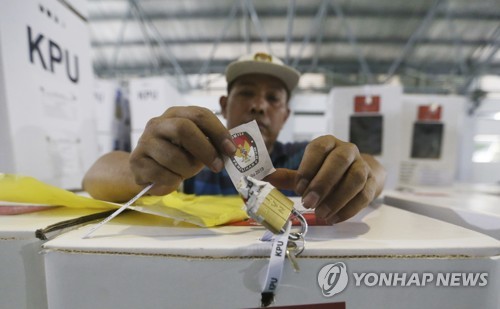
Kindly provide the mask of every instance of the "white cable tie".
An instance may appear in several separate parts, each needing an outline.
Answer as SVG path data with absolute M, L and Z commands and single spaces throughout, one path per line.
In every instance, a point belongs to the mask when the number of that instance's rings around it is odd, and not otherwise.
M 146 193 L 153 187 L 154 183 L 152 183 L 146 187 L 129 201 L 123 205 L 109 216 L 99 223 L 93 226 L 81 239 L 85 239 L 89 238 L 92 233 L 93 233 L 102 226 L 118 215 L 126 209 L 133 203 L 138 199 L 144 195 Z
M 274 298 L 275 292 L 278 286 L 281 279 L 286 253 L 288 243 L 288 239 L 291 227 L 291 223 L 289 220 L 286 225 L 286 228 L 284 233 L 275 236 L 272 248 L 269 262 L 267 271 L 262 290 L 262 298 L 261 305 L 266 307 L 272 303 Z

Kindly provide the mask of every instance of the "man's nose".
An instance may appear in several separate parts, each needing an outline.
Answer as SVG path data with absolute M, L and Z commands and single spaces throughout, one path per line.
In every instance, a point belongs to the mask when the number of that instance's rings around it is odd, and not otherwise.
M 252 101 L 251 112 L 253 113 L 262 114 L 264 113 L 266 108 L 267 108 L 267 102 L 264 96 L 258 96 Z

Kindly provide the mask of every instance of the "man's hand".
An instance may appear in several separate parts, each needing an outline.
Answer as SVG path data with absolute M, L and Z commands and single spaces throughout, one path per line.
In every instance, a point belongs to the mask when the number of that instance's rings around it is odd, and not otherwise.
M 183 180 L 195 175 L 205 165 L 217 172 L 221 171 L 223 167 L 222 155 L 232 156 L 236 150 L 228 131 L 210 110 L 199 107 L 171 107 L 164 114 L 149 121 L 135 149 L 131 154 L 121 151 L 115 151 L 104 155 L 97 160 L 86 173 L 83 180 L 83 187 L 93 198 L 117 202 L 124 202 L 135 196 L 146 184 L 155 183 L 150 193 L 157 195 L 164 195 L 176 190 Z
M 163 115 L 151 119 L 147 124 L 145 130 L 130 157 L 130 167 L 134 175 L 136 183 L 142 185 L 156 183 L 150 193 L 160 195 L 167 194 L 177 189 L 183 180 L 196 175 L 205 165 L 215 172 L 220 172 L 224 167 L 222 155 L 232 156 L 236 149 L 229 132 L 212 112 L 205 108 L 190 106 L 188 107 L 171 107 Z
M 342 141 L 329 134 L 315 139 L 307 146 L 298 171 L 294 171 L 278 168 L 276 173 L 270 175 L 265 179 L 280 189 L 293 189 L 297 194 L 301 195 L 304 207 L 315 209 L 316 214 L 319 219 L 331 224 L 343 221 L 353 216 L 370 203 L 382 190 L 385 179 L 385 172 L 382 167 L 375 159 L 368 155 L 362 155 L 354 144 Z

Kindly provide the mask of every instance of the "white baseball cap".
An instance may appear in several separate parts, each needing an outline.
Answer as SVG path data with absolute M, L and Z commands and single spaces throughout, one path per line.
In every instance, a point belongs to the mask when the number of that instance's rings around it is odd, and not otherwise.
M 290 93 L 297 86 L 300 76 L 300 72 L 291 67 L 286 65 L 278 58 L 266 53 L 260 52 L 247 55 L 241 57 L 235 61 L 231 62 L 227 67 L 225 73 L 227 82 L 229 84 L 240 76 L 250 74 L 263 74 L 270 75 L 277 78 L 282 81 Z

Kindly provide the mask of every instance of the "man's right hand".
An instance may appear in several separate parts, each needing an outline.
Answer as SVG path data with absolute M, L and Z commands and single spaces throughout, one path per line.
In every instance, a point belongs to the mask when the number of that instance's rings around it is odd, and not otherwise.
M 130 167 L 137 184 L 144 185 L 151 183 L 156 183 L 151 190 L 151 194 L 160 195 L 167 194 L 177 189 L 182 181 L 195 175 L 206 165 L 215 172 L 219 172 L 224 168 L 222 155 L 233 156 L 236 149 L 229 132 L 219 120 L 214 113 L 205 108 L 193 106 L 186 107 L 171 107 L 163 115 L 151 119 L 147 124 L 143 134 L 140 138 L 137 146 L 130 155 Z

